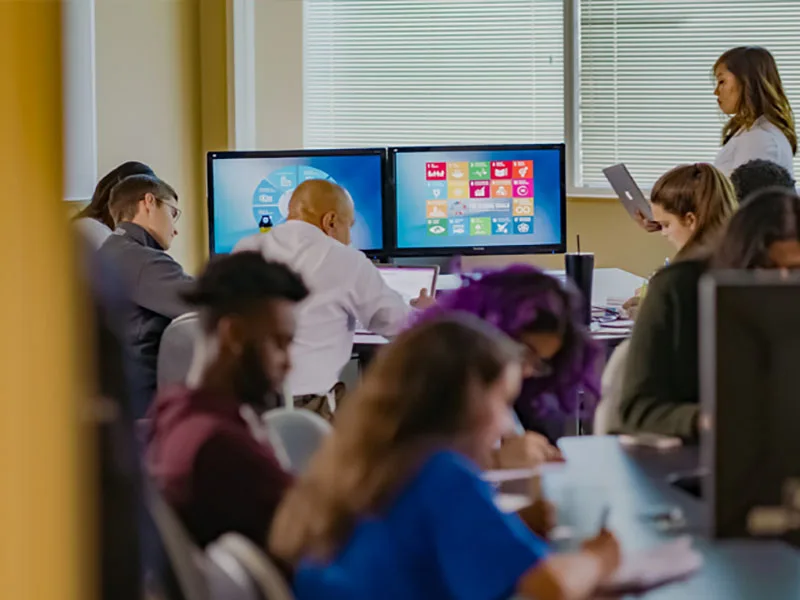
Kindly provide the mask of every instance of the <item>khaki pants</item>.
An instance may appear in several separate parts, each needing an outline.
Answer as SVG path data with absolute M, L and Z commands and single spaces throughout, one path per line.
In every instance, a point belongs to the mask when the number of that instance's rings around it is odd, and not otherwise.
M 300 396 L 294 396 L 294 407 L 311 411 L 321 416 L 328 421 L 332 421 L 334 412 L 339 406 L 345 395 L 346 387 L 344 383 L 340 382 L 334 385 L 329 394 L 323 395 L 311 394 Z

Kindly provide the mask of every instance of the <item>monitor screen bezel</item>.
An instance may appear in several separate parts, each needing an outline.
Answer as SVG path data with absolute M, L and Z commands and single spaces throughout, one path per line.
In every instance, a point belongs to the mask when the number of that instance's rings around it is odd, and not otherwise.
M 209 253 L 211 257 L 222 253 L 215 252 L 215 234 L 214 211 L 215 204 L 213 180 L 213 165 L 215 160 L 246 159 L 305 158 L 321 156 L 373 156 L 378 155 L 380 159 L 381 198 L 382 248 L 359 249 L 364 253 L 372 257 L 381 257 L 387 254 L 388 245 L 386 209 L 387 205 L 387 178 L 388 174 L 387 155 L 387 148 L 369 148 L 323 149 L 306 149 L 255 151 L 209 151 L 206 158 L 207 212 Z
M 392 256 L 419 256 L 490 255 L 539 254 L 562 254 L 566 252 L 566 203 L 567 199 L 565 163 L 565 143 L 553 143 L 551 144 L 508 144 L 486 145 L 458 145 L 389 147 L 387 157 L 390 181 L 390 187 L 384 209 L 384 233 L 389 235 L 388 241 Z M 396 164 L 397 154 L 404 153 L 446 152 L 462 152 L 533 151 L 538 150 L 559 150 L 560 184 L 561 192 L 559 202 L 561 229 L 561 242 L 553 244 L 524 245 L 474 246 L 461 246 L 414 248 L 399 248 L 397 230 L 397 197 Z

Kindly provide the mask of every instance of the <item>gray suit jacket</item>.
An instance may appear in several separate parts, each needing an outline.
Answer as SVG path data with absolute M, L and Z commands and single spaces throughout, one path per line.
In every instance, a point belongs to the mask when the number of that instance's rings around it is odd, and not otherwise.
M 103 260 L 114 267 L 128 291 L 132 305 L 125 319 L 123 330 L 124 340 L 133 361 L 137 364 L 134 397 L 146 399 L 147 404 L 151 401 L 156 389 L 156 375 L 158 351 L 163 331 L 174 318 L 192 310 L 182 299 L 181 294 L 191 286 L 193 280 L 144 228 L 129 222 L 120 224 L 98 251 Z M 134 407 L 136 419 L 143 417 L 146 407 Z

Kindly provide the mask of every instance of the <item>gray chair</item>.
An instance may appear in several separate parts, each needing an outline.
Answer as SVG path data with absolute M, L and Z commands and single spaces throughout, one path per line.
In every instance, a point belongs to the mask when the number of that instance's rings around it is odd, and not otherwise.
M 150 481 L 145 484 L 148 509 L 155 523 L 161 538 L 176 581 L 185 600 L 272 600 L 261 595 L 258 583 L 239 559 L 227 552 L 218 550 L 212 545 L 207 552 L 203 552 L 190 538 L 179 519 Z
M 294 597 L 287 582 L 281 572 L 265 553 L 248 539 L 238 533 L 229 533 L 224 535 L 211 545 L 207 551 L 214 561 L 220 563 L 235 563 L 246 572 L 262 600 L 293 600 Z
M 294 410 L 288 407 L 276 409 L 266 412 L 263 416 L 263 421 L 268 431 L 269 438 L 276 451 L 285 456 L 288 462 L 287 467 L 295 476 L 305 471 L 312 456 L 332 430 L 331 425 L 324 419 L 318 415 L 308 410 Z
M 197 313 L 187 313 L 173 320 L 163 333 L 160 344 L 157 365 L 157 386 L 159 390 L 172 385 L 185 383 L 191 367 L 194 356 L 196 343 L 200 338 L 201 333 L 199 319 Z

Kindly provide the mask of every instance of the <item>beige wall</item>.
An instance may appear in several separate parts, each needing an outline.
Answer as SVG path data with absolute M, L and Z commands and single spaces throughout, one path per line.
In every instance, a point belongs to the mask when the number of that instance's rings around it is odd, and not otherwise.
M 303 147 L 302 113 L 303 109 L 303 38 L 302 33 L 303 13 L 301 0 L 257 0 L 255 5 L 256 27 L 256 118 L 257 122 L 256 143 L 260 149 L 294 149 Z
M 287 0 L 259 0 L 256 5 L 256 30 L 259 34 L 256 45 L 257 97 L 257 144 L 264 149 L 303 148 L 302 106 L 303 102 L 302 60 L 302 2 Z M 570 251 L 574 249 L 576 233 L 581 235 L 582 250 L 595 252 L 597 266 L 615 266 L 645 276 L 661 265 L 672 252 L 660 236 L 647 234 L 637 228 L 616 200 L 572 198 L 568 204 L 568 243 Z M 486 266 L 524 260 L 554 268 L 563 266 L 563 257 L 549 256 L 545 257 L 484 257 L 467 259 L 465 265 Z
M 125 160 L 139 160 L 151 165 L 158 174 L 177 189 L 184 211 L 178 226 L 179 232 L 171 252 L 189 271 L 196 271 L 204 257 L 204 196 L 201 133 L 199 6 L 198 0 L 96 0 L 96 42 L 98 149 L 98 171 L 101 175 Z

